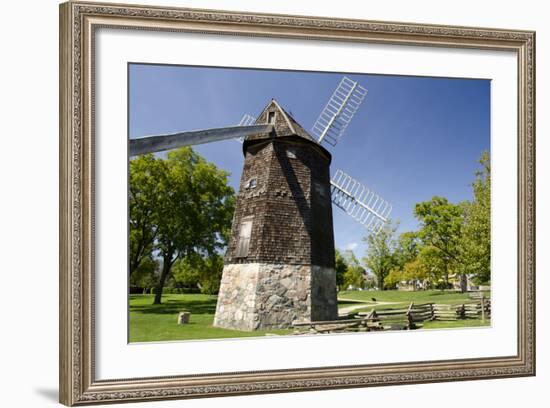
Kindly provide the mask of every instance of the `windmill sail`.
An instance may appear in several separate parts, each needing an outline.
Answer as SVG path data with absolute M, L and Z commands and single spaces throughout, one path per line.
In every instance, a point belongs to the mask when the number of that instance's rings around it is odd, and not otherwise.
M 392 209 L 390 204 L 364 185 L 342 171 L 338 169 L 331 181 L 331 190 L 332 202 L 373 233 L 378 233 L 387 221 Z
M 264 133 L 270 132 L 274 126 L 270 124 L 261 124 L 263 125 L 237 126 L 175 133 L 171 134 L 151 136 L 130 140 L 130 156 L 134 156 L 142 154 L 164 151 L 188 145 L 194 145 L 214 142 L 228 139 L 243 138 L 251 134 Z
M 312 133 L 317 139 L 319 143 L 325 141 L 334 147 L 337 144 L 366 96 L 367 90 L 357 83 L 349 78 L 344 76 L 315 123 L 312 128 Z
M 244 114 L 239 123 L 238 126 L 251 126 L 255 124 L 256 120 L 254 117 L 248 114 Z M 234 139 L 242 144 L 243 143 L 246 136 L 242 136 Z
M 254 124 L 256 120 L 254 117 L 248 114 L 244 114 L 240 121 L 238 125 L 241 126 L 250 126 Z

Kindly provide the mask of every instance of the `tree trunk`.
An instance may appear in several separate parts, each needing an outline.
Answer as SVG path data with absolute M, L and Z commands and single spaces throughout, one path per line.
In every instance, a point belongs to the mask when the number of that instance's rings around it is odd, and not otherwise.
M 165 283 L 171 269 L 172 263 L 172 254 L 171 252 L 163 257 L 163 266 L 162 271 L 156 286 L 155 287 L 155 295 L 153 304 L 161 304 L 162 294 Z
M 133 272 L 136 270 L 139 265 L 139 261 L 135 260 L 137 259 L 132 259 L 130 263 L 130 276 L 132 276 Z
M 466 274 L 461 274 L 460 277 L 460 284 L 461 292 L 464 293 L 467 291 L 467 278 Z
M 138 246 L 138 248 L 134 256 L 131 256 L 130 263 L 130 276 L 132 276 L 133 272 L 138 268 L 144 256 L 143 251 L 144 253 L 145 245 L 141 245 L 141 241 Z

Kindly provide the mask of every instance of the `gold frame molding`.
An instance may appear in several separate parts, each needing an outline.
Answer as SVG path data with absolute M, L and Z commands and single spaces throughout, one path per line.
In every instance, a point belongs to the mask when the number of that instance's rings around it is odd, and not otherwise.
M 60 5 L 60 348 L 60 402 L 70 406 L 97 403 L 122 402 L 326 389 L 525 376 L 535 375 L 535 32 L 526 31 L 296 16 L 115 4 L 69 2 Z M 403 45 L 421 45 L 513 51 L 517 54 L 518 80 L 518 345 L 517 355 L 486 358 L 388 364 L 330 367 L 238 373 L 102 380 L 95 380 L 94 325 L 94 129 L 93 51 L 95 30 L 100 27 L 129 29 L 226 34 L 230 35 L 368 42 Z

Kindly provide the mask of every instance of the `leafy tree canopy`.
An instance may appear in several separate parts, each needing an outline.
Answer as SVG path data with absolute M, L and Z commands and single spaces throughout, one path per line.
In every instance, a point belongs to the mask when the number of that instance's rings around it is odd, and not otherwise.
M 234 204 L 234 191 L 227 183 L 228 173 L 208 162 L 190 147 L 184 147 L 169 152 L 166 159 L 145 155 L 133 160 L 130 165 L 130 232 L 131 246 L 135 246 L 136 250 L 130 250 L 134 255 L 140 247 L 139 242 L 143 234 L 148 236 L 143 251 L 149 256 L 155 255 L 161 259 L 162 266 L 155 289 L 155 303 L 161 303 L 162 290 L 176 260 L 189 257 L 190 260 L 196 254 L 215 260 L 215 254 L 223 249 L 229 236 Z M 148 225 L 146 235 L 138 231 L 139 225 Z
M 418 234 L 424 245 L 432 248 L 431 255 L 438 257 L 439 262 L 442 267 L 443 278 L 446 286 L 449 286 L 449 277 L 452 270 L 458 270 L 461 264 L 461 249 L 462 227 L 464 223 L 464 218 L 463 207 L 449 202 L 446 198 L 435 196 L 429 201 L 418 203 L 415 207 L 414 214 L 419 219 L 421 226 Z
M 395 252 L 397 245 L 395 234 L 398 226 L 390 221 L 376 234 L 371 233 L 364 239 L 368 244 L 366 256 L 363 260 L 366 266 L 376 277 L 378 289 L 384 290 L 384 279 L 397 264 Z
M 474 276 L 478 284 L 487 284 L 491 279 L 491 271 L 490 267 L 491 259 L 491 173 L 490 160 L 488 152 L 484 152 L 479 161 L 481 168 L 476 172 L 475 179 L 472 185 L 473 189 L 474 197 L 473 201 L 464 204 L 465 221 L 463 231 L 462 252 L 462 260 L 465 267 L 465 272 Z

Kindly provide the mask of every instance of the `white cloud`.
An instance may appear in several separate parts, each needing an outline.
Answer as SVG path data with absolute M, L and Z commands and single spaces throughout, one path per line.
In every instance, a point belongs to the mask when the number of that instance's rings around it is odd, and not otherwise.
M 345 248 L 347 250 L 354 250 L 358 247 L 358 243 L 356 242 L 352 242 L 348 244 L 347 244 Z

